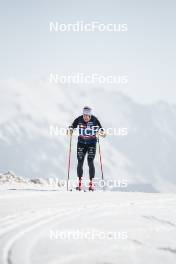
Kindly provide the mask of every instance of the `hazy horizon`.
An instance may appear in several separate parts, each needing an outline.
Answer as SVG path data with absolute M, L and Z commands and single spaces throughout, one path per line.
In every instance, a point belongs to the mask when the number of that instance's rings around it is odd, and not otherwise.
M 31 79 L 40 80 L 48 80 L 50 72 L 62 74 L 82 72 L 86 73 L 97 72 L 106 75 L 110 74 L 121 75 L 128 75 L 128 85 L 121 87 L 121 90 L 139 102 L 144 102 L 151 103 L 161 100 L 174 103 L 176 102 L 175 86 L 176 51 L 175 53 L 176 39 L 175 30 L 174 26 L 176 21 L 175 15 L 176 3 L 173 1 L 162 2 L 156 1 L 106 1 L 91 1 L 87 2 L 77 1 L 72 2 L 68 1 L 62 1 L 48 0 L 44 2 L 40 0 L 27 2 L 20 0 L 14 2 L 7 0 L 1 4 L 0 14 L 1 30 L 0 28 L 1 39 L 0 60 L 1 78 L 5 80 L 13 79 L 17 81 L 22 79 L 29 83 Z M 89 23 L 92 21 L 100 21 L 101 23 L 128 24 L 128 32 L 77 32 L 55 33 L 49 31 L 49 24 L 52 20 L 61 23 L 75 23 L 80 20 Z

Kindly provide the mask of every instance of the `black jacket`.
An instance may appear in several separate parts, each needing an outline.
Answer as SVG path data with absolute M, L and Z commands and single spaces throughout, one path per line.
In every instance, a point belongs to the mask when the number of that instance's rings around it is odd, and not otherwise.
M 78 140 L 79 143 L 88 144 L 96 144 L 97 140 L 96 136 L 96 132 L 100 129 L 102 129 L 102 127 L 99 121 L 96 117 L 92 115 L 90 120 L 89 122 L 85 122 L 83 118 L 83 115 L 77 117 L 74 121 L 70 127 L 74 129 L 77 128 L 78 128 L 79 133 Z

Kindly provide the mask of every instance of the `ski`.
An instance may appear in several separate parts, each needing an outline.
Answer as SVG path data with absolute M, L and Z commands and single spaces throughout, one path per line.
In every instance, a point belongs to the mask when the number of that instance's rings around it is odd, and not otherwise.
M 71 191 L 82 192 L 86 192 L 86 189 L 81 189 L 73 188 L 68 191 Z

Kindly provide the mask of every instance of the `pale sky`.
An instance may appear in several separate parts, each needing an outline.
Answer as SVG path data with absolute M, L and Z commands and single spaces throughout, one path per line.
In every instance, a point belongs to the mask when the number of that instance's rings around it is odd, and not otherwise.
M 103 74 L 128 75 L 128 85 L 122 88 L 124 92 L 140 102 L 154 102 L 160 100 L 176 103 L 175 80 L 176 58 L 176 53 L 175 49 L 176 45 L 176 20 L 175 16 L 176 4 L 175 0 L 147 0 L 100 1 L 94 0 L 86 1 L 36 0 L 24 1 L 26 0 L 1 1 L 0 16 L 0 34 L 1 38 L 0 51 L 0 73 L 1 79 L 6 80 L 13 78 L 17 80 L 46 79 L 47 81 L 50 72 L 59 73 L 66 73 L 70 72 L 75 73 L 80 71 L 85 73 L 98 72 Z M 93 21 L 100 21 L 101 23 L 128 24 L 128 32 L 122 33 L 107 32 L 59 33 L 52 33 L 48 30 L 50 21 L 57 21 L 60 23 L 75 23 L 82 20 L 86 23 Z

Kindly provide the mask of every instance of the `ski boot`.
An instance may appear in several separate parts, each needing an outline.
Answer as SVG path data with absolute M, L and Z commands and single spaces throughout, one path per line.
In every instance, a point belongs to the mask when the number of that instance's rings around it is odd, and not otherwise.
M 81 191 L 82 189 L 82 179 L 80 178 L 78 182 L 78 187 L 77 185 L 76 190 Z
M 89 185 L 89 191 L 94 191 L 94 188 L 92 180 L 90 180 Z

